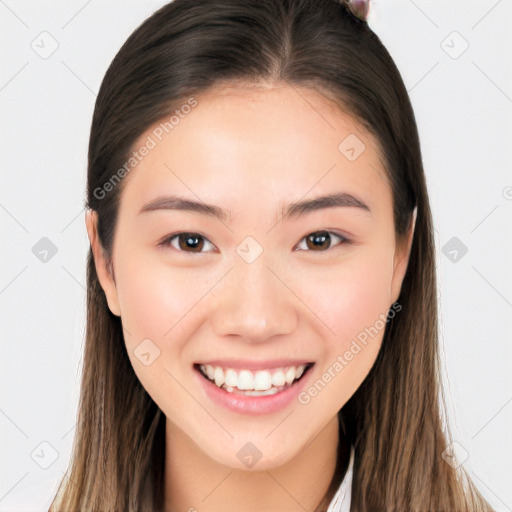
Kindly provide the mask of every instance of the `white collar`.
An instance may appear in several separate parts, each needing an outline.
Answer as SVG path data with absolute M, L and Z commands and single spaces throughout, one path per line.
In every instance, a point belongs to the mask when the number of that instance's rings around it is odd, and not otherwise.
M 337 491 L 329 505 L 327 512 L 348 512 L 350 511 L 353 470 L 354 458 L 354 447 L 351 446 L 350 458 L 348 467 L 344 477 Z

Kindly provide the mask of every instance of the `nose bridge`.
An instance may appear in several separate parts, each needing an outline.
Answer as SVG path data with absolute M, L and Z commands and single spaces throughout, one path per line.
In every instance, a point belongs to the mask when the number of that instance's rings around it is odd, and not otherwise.
M 218 290 L 218 299 L 211 319 L 213 327 L 218 336 L 235 335 L 242 337 L 247 341 L 263 341 L 276 335 L 290 333 L 295 329 L 297 321 L 297 313 L 292 294 L 276 275 L 280 273 L 272 268 L 272 263 L 264 252 L 257 259 L 249 263 L 241 256 L 234 259 L 234 267 L 222 284 L 222 288 Z

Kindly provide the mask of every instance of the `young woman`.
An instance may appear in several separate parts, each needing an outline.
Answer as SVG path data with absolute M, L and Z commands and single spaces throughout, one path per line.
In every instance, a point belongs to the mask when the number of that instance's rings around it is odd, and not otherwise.
M 50 509 L 54 512 L 75 510 L 192 512 L 227 511 L 491 511 L 462 468 L 444 461 L 450 441 L 443 414 L 439 374 L 437 298 L 433 228 L 415 119 L 404 84 L 391 57 L 366 22 L 368 4 L 335 0 L 176 0 L 157 11 L 130 36 L 108 68 L 97 99 L 90 137 L 86 226 L 89 236 L 87 333 L 77 430 L 71 466 Z

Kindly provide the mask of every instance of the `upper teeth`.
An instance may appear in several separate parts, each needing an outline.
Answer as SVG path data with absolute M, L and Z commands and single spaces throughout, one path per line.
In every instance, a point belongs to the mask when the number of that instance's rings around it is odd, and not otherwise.
M 258 390 L 263 391 L 268 390 L 273 386 L 277 388 L 291 383 L 303 374 L 306 365 L 295 366 L 283 368 L 278 368 L 270 370 L 263 370 L 253 371 L 244 369 L 240 370 L 229 368 L 225 369 L 217 366 L 207 365 L 200 366 L 202 372 L 219 387 L 225 384 L 226 386 L 235 387 L 241 390 Z

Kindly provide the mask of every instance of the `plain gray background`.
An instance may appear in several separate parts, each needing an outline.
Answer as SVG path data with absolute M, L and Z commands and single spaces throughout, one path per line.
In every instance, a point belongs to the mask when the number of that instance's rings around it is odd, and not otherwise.
M 0 452 L 0 511 L 42 510 L 50 504 L 52 493 L 67 467 L 74 433 L 84 328 L 86 235 L 83 206 L 89 129 L 95 98 L 107 66 L 126 38 L 142 21 L 166 1 L 75 0 L 47 2 L 0 0 L 1 66 L 0 70 L 1 148 L 0 220 L 2 239 L 0 282 L 1 337 Z M 450 421 L 456 442 L 453 448 L 483 494 L 497 510 L 512 510 L 512 440 L 512 381 L 509 370 L 512 365 L 512 200 L 511 143 L 512 137 L 511 0 L 454 1 L 410 0 L 373 0 L 369 24 L 385 44 L 401 72 L 415 110 L 436 229 L 441 326 Z M 32 508 L 15 505 L 24 495 L 39 505 Z

